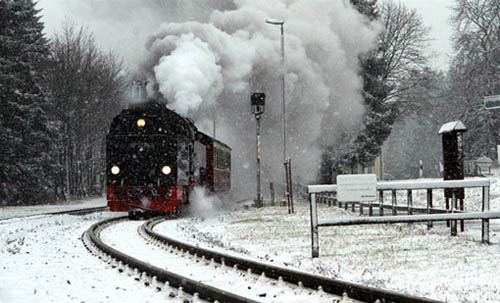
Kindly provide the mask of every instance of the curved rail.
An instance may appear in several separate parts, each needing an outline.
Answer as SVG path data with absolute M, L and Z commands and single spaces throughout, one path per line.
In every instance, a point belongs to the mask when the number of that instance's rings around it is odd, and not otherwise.
M 61 214 L 78 215 L 83 215 L 95 212 L 105 211 L 109 209 L 108 208 L 107 206 L 102 206 L 104 207 L 97 207 L 81 209 L 71 210 L 54 212 L 46 213 L 40 215 L 57 215 Z
M 146 233 L 151 237 L 163 243 L 185 250 L 194 255 L 204 256 L 208 259 L 214 259 L 214 262 L 223 263 L 228 266 L 232 266 L 236 265 L 239 269 L 245 270 L 250 269 L 254 273 L 258 274 L 265 273 L 266 277 L 277 279 L 281 277 L 284 281 L 314 289 L 322 287 L 323 291 L 340 296 L 347 294 L 349 298 L 365 302 L 375 302 L 379 299 L 381 302 L 408 303 L 436 303 L 441 301 L 404 294 L 393 291 L 370 287 L 355 283 L 334 279 L 299 271 L 271 265 L 225 254 L 202 248 L 166 237 L 153 231 L 154 226 L 164 221 L 164 218 L 156 218 L 146 222 L 143 226 Z
M 108 210 L 108 206 L 104 206 L 102 207 L 96 207 L 80 209 L 72 210 L 68 210 L 53 212 L 34 214 L 23 216 L 7 218 L 4 218 L 0 219 L 0 224 L 5 224 L 5 222 L 8 222 L 12 220 L 17 220 L 21 219 L 32 218 L 31 219 L 45 216 L 58 215 L 68 214 L 71 215 L 84 215 L 96 212 L 104 211 Z
M 99 237 L 100 231 L 111 224 L 128 219 L 128 217 L 119 217 L 102 221 L 94 224 L 87 230 L 86 234 L 91 242 L 100 250 L 112 257 L 124 263 L 133 268 L 135 268 L 151 277 L 156 277 L 157 281 L 165 283 L 168 282 L 171 287 L 182 287 L 183 291 L 193 295 L 198 294 L 199 298 L 205 300 L 210 301 L 242 303 L 252 302 L 258 302 L 248 298 L 242 297 L 232 293 L 212 287 L 191 279 L 165 270 L 139 260 L 123 253 L 103 243 Z

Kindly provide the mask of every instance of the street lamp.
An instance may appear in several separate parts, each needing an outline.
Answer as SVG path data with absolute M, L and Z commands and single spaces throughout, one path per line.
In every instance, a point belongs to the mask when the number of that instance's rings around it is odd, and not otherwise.
M 260 130 L 260 120 L 261 116 L 264 112 L 265 104 L 265 93 L 253 93 L 251 96 L 251 106 L 252 112 L 255 116 L 256 120 L 256 136 L 257 162 L 256 160 L 257 166 L 257 174 L 256 178 L 257 182 L 257 196 L 255 202 L 256 207 L 263 207 L 263 201 L 261 196 L 260 175 L 260 159 L 261 155 Z
M 487 96 L 483 96 L 484 105 L 486 109 L 496 109 L 500 107 L 500 96 L 496 90 L 498 81 L 496 81 L 493 78 L 495 72 L 491 73 L 488 69 L 486 73 L 487 79 L 487 84 L 486 88 L 489 95 Z M 491 64 L 491 57 L 497 52 L 495 52 L 500 46 L 500 45 L 496 45 L 495 47 L 491 48 L 485 56 L 485 64 L 487 69 Z M 492 81 L 493 80 L 493 84 L 492 86 Z
M 284 167 L 286 164 L 286 132 L 285 109 L 285 72 L 284 63 L 285 59 L 284 44 L 284 21 L 277 19 L 267 19 L 265 22 L 272 25 L 279 25 L 281 32 L 281 57 L 282 81 L 282 128 L 283 150 L 283 161 Z M 286 167 L 285 169 L 285 183 L 286 181 Z

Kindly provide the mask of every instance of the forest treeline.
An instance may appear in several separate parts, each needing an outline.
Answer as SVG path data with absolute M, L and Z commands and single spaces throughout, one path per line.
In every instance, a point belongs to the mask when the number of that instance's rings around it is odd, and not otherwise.
M 434 55 L 429 48 L 429 29 L 415 10 L 407 8 L 402 1 L 352 1 L 361 12 L 380 21 L 386 29 L 379 37 L 378 49 L 363 58 L 364 96 L 367 109 L 363 123 L 364 130 L 348 130 L 341 132 L 340 139 L 330 146 L 323 146 L 323 160 L 318 180 L 323 183 L 333 183 L 336 176 L 355 166 L 370 167 L 376 157 L 382 153 L 385 172 L 398 179 L 415 178 L 419 177 L 419 164 L 422 159 L 424 177 L 441 177 L 440 164 L 442 160 L 442 140 L 438 133 L 440 127 L 446 122 L 461 120 L 466 126 L 464 145 L 466 160 L 474 160 L 484 155 L 497 161 L 497 147 L 500 143 L 500 111 L 485 109 L 483 101 L 484 96 L 500 95 L 500 2 L 496 0 L 454 0 L 449 19 L 452 28 L 453 54 L 441 54 L 449 58 L 449 69 L 437 69 L 430 64 Z
M 43 34 L 44 28 L 34 2 L 30 0 L 1 0 L 0 5 L 0 201 L 3 205 L 29 204 L 102 194 L 103 172 L 105 157 L 104 143 L 106 130 L 112 118 L 123 106 L 124 79 L 123 65 L 116 55 L 100 50 L 89 31 L 69 21 L 65 22 L 55 36 L 49 40 Z
M 461 120 L 467 128 L 464 139 L 465 160 L 475 160 L 482 156 L 486 156 L 497 162 L 497 147 L 500 143 L 500 110 L 489 110 L 484 107 L 484 96 L 500 95 L 500 2 L 496 0 L 455 0 L 449 21 L 453 28 L 452 36 L 453 54 L 449 54 L 450 68 L 444 71 L 437 71 L 428 66 L 418 73 L 403 81 L 412 83 L 414 77 L 426 79 L 418 85 L 405 91 L 397 101 L 402 104 L 400 114 L 384 147 L 386 170 L 397 178 L 418 178 L 418 162 L 423 159 L 424 167 L 424 177 L 441 177 L 439 162 L 442 158 L 442 143 L 438 131 L 441 125 L 450 121 Z
M 441 139 L 437 134 L 439 127 L 448 121 L 462 120 L 468 128 L 465 145 L 466 158 L 472 159 L 485 155 L 496 160 L 496 147 L 499 142 L 500 118 L 498 111 L 487 111 L 483 105 L 483 96 L 500 94 L 500 4 L 495 0 L 455 0 L 450 21 L 453 26 L 452 40 L 455 53 L 450 56 L 449 70 L 437 70 L 430 65 L 429 29 L 415 10 L 407 8 L 403 1 L 351 0 L 352 5 L 370 20 L 376 20 L 383 26 L 376 49 L 362 56 L 360 72 L 364 82 L 363 93 L 366 110 L 359 128 L 337 129 L 335 142 L 321 142 L 322 160 L 316 182 L 331 183 L 336 175 L 355 165 L 369 166 L 380 153 L 384 152 L 385 171 L 399 178 L 417 177 L 419 160 L 424 160 L 424 176 L 439 176 L 439 163 L 441 156 Z M 105 52 L 96 43 L 91 32 L 67 20 L 50 40 L 43 33 L 44 26 L 33 0 L 0 0 L 0 205 L 32 204 L 103 194 L 105 156 L 105 134 L 113 117 L 122 109 L 127 77 L 124 64 L 116 54 Z

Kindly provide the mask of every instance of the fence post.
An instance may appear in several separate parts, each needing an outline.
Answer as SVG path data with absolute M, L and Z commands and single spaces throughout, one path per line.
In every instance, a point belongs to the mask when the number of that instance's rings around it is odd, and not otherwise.
M 384 210 L 383 206 L 384 200 L 384 192 L 383 190 L 379 190 L 379 216 L 383 216 L 384 214 Z
M 317 194 L 314 193 L 310 194 L 310 206 L 311 224 L 311 228 L 312 250 L 312 258 L 316 258 L 319 257 L 319 245 L 318 224 L 317 210 L 316 203 L 316 195 Z
M 275 204 L 275 199 L 274 186 L 273 182 L 270 182 L 270 191 L 271 205 L 274 206 Z
M 449 212 L 449 208 L 450 210 L 449 205 L 449 198 L 445 198 L 446 202 L 445 201 L 446 205 L 447 206 L 445 206 L 448 214 Z M 446 222 L 446 226 L 449 227 L 450 227 L 450 220 L 447 220 Z
M 373 201 L 370 201 L 369 208 L 369 214 L 367 215 L 372 216 L 373 216 Z
M 395 216 L 397 215 L 397 212 L 395 206 L 397 205 L 396 190 L 392 190 L 392 215 Z
M 408 215 L 413 215 L 412 208 L 413 206 L 412 191 L 413 190 L 409 189 L 407 191 L 407 199 Z
M 460 199 L 460 202 L 459 209 L 464 212 L 464 199 Z M 465 228 L 465 225 L 464 220 L 461 220 L 460 222 L 461 232 L 464 232 Z
M 355 212 L 355 202 L 352 202 L 351 209 L 352 212 Z
M 457 220 L 451 220 L 451 236 L 457 236 Z M 456 195 L 454 190 L 452 194 L 451 209 L 451 213 L 453 213 L 455 212 L 456 202 L 457 200 Z
M 289 202 L 291 206 L 291 213 L 294 214 L 294 209 L 293 192 L 293 188 L 292 173 L 292 169 L 291 158 L 288 158 L 288 163 L 289 187 L 289 197 L 288 195 Z
M 483 213 L 484 212 L 490 210 L 490 199 L 489 186 L 483 186 L 482 208 Z M 490 243 L 489 238 L 489 219 L 482 219 L 482 242 L 488 244 Z
M 433 207 L 433 203 L 432 199 L 433 199 L 432 193 L 432 189 L 427 189 L 427 214 L 430 214 L 431 212 L 431 208 Z M 433 227 L 433 223 L 432 221 L 428 221 L 427 226 L 428 230 L 432 228 Z

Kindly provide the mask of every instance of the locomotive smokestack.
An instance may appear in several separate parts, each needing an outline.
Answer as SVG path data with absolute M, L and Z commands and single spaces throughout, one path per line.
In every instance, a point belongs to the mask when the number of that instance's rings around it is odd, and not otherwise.
M 147 87 L 148 81 L 144 80 L 135 80 L 137 81 L 132 81 L 131 86 L 131 99 L 135 102 L 139 103 L 147 99 Z
M 143 101 L 147 99 L 147 87 L 148 81 L 142 81 L 141 83 L 142 85 L 140 87 L 140 96 L 141 100 L 139 101 Z

